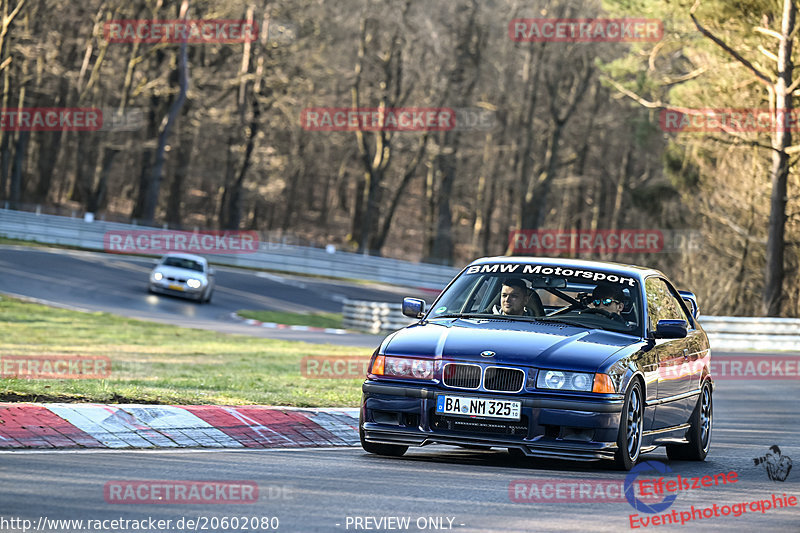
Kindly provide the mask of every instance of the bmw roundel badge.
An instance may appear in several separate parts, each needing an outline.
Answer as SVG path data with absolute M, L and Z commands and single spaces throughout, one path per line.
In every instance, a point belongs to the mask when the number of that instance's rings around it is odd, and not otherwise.
M 479 354 L 483 357 L 493 357 L 497 354 L 496 353 L 492 351 L 487 350 L 482 352 Z

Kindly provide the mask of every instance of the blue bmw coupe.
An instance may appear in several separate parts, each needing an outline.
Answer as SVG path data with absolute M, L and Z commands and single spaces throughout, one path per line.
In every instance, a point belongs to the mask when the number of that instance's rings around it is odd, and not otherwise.
M 709 342 L 697 319 L 699 306 L 693 293 L 678 290 L 659 270 L 597 261 L 520 257 L 481 258 L 466 267 L 447 287 L 428 310 L 424 301 L 406 297 L 402 313 L 419 321 L 388 336 L 372 356 L 363 389 L 359 429 L 363 450 L 380 455 L 401 456 L 411 446 L 439 444 L 486 448 L 499 447 L 517 455 L 585 460 L 612 459 L 617 468 L 630 470 L 642 454 L 664 445 L 670 459 L 704 460 L 710 448 L 713 411 Z

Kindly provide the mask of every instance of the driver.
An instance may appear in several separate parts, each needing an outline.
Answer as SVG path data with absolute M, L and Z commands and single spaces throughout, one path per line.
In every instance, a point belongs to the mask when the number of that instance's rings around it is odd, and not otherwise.
M 514 278 L 504 280 L 501 290 L 499 307 L 495 305 L 492 311 L 495 314 L 512 315 L 525 315 L 530 296 L 530 290 L 523 279 Z
M 610 318 L 625 322 L 624 318 L 620 314 L 624 308 L 625 296 L 621 288 L 615 285 L 607 283 L 600 283 L 593 290 L 588 307 L 605 311 L 611 315 Z

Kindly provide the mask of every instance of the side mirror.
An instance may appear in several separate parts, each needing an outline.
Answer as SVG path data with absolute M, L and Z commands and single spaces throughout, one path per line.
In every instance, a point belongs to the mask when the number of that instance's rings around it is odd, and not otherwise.
M 413 318 L 421 318 L 424 316 L 426 305 L 426 301 L 419 299 L 407 297 L 403 299 L 402 310 L 403 315 Z
M 654 335 L 655 339 L 670 339 L 685 338 L 688 333 L 688 324 L 686 320 L 680 319 L 663 319 L 658 321 Z
M 696 296 L 695 294 L 689 291 L 678 291 L 681 297 L 686 304 L 692 315 L 695 320 L 699 317 L 699 307 Z
M 214 276 L 216 273 L 215 269 L 210 267 L 209 267 L 208 271 L 208 275 L 210 276 Z

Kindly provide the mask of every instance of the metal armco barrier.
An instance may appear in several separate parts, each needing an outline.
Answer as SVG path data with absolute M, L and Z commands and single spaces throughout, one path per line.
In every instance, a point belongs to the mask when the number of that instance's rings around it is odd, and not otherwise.
M 719 317 L 707 316 L 699 316 L 699 322 L 708 335 L 713 354 L 713 350 L 752 351 L 795 351 L 800 352 L 800 319 L 788 318 Z
M 329 254 L 324 249 L 261 241 L 258 252 L 250 254 L 215 254 L 210 258 L 213 263 L 232 266 L 237 266 L 383 282 L 415 287 L 441 289 L 459 272 L 456 268 L 338 251 Z M 0 209 L 0 236 L 49 244 L 58 244 L 96 250 L 104 250 L 103 237 L 107 231 L 162 231 L 156 228 L 100 221 L 87 222 L 83 219 Z M 702 316 L 699 321 L 708 334 L 713 350 L 800 351 L 800 319 L 780 318 L 720 317 Z M 388 303 L 347 301 L 344 307 L 344 327 L 378 333 L 391 332 L 415 321 L 400 313 L 401 303 Z
M 406 316 L 401 313 L 402 303 L 371 302 L 367 301 L 345 300 L 343 306 L 343 328 L 364 331 L 376 334 L 390 332 L 404 327 L 416 321 Z
M 699 321 L 708 335 L 712 350 L 731 351 L 800 351 L 800 319 L 701 316 Z M 345 328 L 376 333 L 389 333 L 416 321 L 401 314 L 401 303 L 374 302 L 346 300 L 343 309 L 343 323 Z
M 291 245 L 281 242 L 261 241 L 257 253 L 241 254 L 215 254 L 209 258 L 214 264 L 256 268 L 271 270 L 382 282 L 415 287 L 441 289 L 458 273 L 458 269 L 446 266 L 412 262 L 395 259 L 338 251 L 329 254 L 325 249 Z M 0 236 L 49 244 L 58 244 L 96 250 L 104 250 L 104 236 L 107 231 L 164 231 L 156 228 L 100 221 L 87 222 L 80 218 L 74 218 L 0 209 Z

